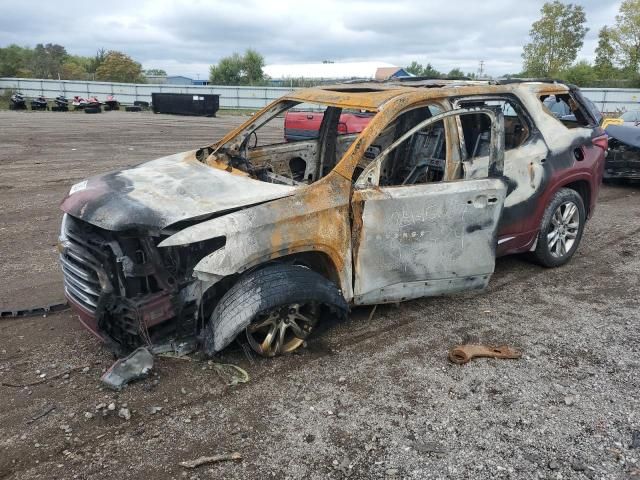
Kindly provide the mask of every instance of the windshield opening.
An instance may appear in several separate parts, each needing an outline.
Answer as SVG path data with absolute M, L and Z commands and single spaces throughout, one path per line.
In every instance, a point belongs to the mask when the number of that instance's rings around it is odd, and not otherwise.
M 236 137 L 227 142 L 214 152 L 218 163 L 223 162 L 231 169 L 239 170 L 258 180 L 289 185 L 307 185 L 319 180 L 328 174 L 375 115 L 374 111 L 356 110 L 321 104 L 311 104 L 292 101 L 281 101 L 247 124 Z

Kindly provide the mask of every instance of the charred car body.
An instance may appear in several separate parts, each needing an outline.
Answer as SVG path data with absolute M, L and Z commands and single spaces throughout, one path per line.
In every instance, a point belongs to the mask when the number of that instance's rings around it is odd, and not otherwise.
M 60 205 L 65 213 L 59 242 L 66 295 L 87 328 L 120 352 L 172 339 L 198 337 L 209 354 L 220 351 L 242 332 L 255 351 L 267 357 L 296 350 L 324 315 L 346 316 L 349 306 L 385 303 L 485 287 L 492 275 L 496 255 L 530 252 L 545 266 L 559 266 L 569 260 L 579 244 L 586 219 L 594 210 L 608 141 L 576 89 L 556 82 L 482 83 L 416 81 L 410 84 L 357 84 L 299 90 L 276 101 L 213 145 L 149 162 L 127 170 L 91 178 L 74 186 Z M 318 136 L 285 143 L 284 136 L 270 140 L 267 125 L 282 123 L 283 114 L 296 107 L 323 111 Z M 340 134 L 340 116 L 349 112 L 370 112 L 372 117 L 360 134 Z M 575 119 L 566 123 L 554 117 L 542 103 L 551 94 L 571 105 Z

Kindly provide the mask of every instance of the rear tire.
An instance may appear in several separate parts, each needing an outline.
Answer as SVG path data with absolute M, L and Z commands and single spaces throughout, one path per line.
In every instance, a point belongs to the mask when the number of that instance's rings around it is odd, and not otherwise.
M 349 307 L 337 286 L 316 272 L 299 265 L 277 264 L 246 274 L 221 298 L 204 330 L 204 352 L 210 356 L 227 346 L 239 333 L 246 331 L 250 346 L 260 355 L 270 357 L 293 351 L 300 347 L 318 319 L 321 311 L 327 309 L 341 316 L 346 316 Z M 249 336 L 262 335 L 253 339 Z M 266 330 L 262 333 L 258 332 L 262 328 Z
M 586 220 L 586 214 L 583 199 L 576 191 L 568 188 L 561 188 L 552 198 L 544 212 L 535 250 L 533 254 L 535 260 L 543 266 L 550 268 L 561 266 L 570 260 L 580 244 Z

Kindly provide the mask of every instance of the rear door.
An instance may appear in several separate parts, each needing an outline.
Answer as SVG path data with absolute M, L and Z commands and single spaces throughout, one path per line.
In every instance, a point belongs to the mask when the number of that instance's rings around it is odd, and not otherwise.
M 395 302 L 423 296 L 485 288 L 494 269 L 495 259 L 496 233 L 506 194 L 506 185 L 500 178 L 503 168 L 504 144 L 504 122 L 501 110 L 487 108 L 463 108 L 439 114 L 417 124 L 384 150 L 367 168 L 358 179 L 352 199 L 354 270 L 354 303 L 361 304 Z M 425 135 L 430 127 L 446 118 L 470 114 L 485 114 L 491 123 L 490 137 L 483 140 L 488 144 L 490 162 L 486 178 L 418 183 L 415 179 L 432 177 L 411 173 L 398 185 L 381 185 L 381 175 L 395 167 L 389 161 L 403 161 L 392 153 L 406 142 L 413 142 L 417 135 Z M 435 165 L 435 160 L 422 156 L 421 161 L 427 170 Z

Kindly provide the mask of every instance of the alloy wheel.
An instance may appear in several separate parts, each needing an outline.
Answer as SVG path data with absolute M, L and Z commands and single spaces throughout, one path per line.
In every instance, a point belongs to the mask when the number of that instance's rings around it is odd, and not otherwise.
M 278 307 L 258 316 L 246 329 L 247 340 L 252 349 L 261 356 L 272 357 L 277 355 L 291 352 L 303 345 L 304 341 L 308 336 L 317 322 L 318 314 L 318 307 L 315 303 L 303 304 L 296 303 Z
M 547 242 L 550 254 L 556 258 L 564 257 L 572 248 L 577 238 L 580 226 L 580 216 L 578 207 L 573 201 L 567 201 L 558 206 L 552 216 L 547 235 Z

